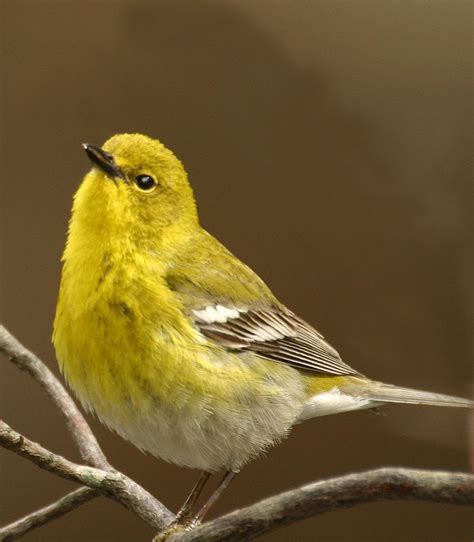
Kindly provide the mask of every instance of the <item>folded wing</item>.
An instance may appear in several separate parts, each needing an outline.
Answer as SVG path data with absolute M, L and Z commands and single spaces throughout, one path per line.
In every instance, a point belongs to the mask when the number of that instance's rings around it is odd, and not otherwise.
M 324 338 L 321 334 L 286 308 L 250 309 L 241 309 L 216 303 L 191 312 L 196 325 L 207 338 L 227 348 L 234 350 L 251 351 L 265 358 L 290 365 L 297 368 L 334 375 L 360 374 L 343 362 L 338 353 Z

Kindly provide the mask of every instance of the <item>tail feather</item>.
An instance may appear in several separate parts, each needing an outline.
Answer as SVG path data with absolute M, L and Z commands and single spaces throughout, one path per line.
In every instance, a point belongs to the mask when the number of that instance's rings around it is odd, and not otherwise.
M 467 399 L 441 394 L 400 387 L 382 383 L 374 383 L 374 386 L 367 390 L 367 395 L 371 400 L 383 403 L 396 403 L 413 404 L 437 406 L 449 407 L 474 408 L 474 401 Z

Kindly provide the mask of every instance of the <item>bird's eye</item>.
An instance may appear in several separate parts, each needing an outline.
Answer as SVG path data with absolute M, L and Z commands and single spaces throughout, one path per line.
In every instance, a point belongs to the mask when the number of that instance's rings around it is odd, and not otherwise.
M 153 177 L 149 175 L 145 174 L 142 174 L 135 177 L 135 183 L 138 188 L 144 191 L 148 191 L 154 188 L 157 184 L 157 183 Z

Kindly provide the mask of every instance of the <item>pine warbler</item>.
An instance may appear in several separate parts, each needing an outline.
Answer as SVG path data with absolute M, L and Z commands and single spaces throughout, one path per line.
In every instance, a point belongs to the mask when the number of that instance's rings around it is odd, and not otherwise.
M 66 248 L 53 337 L 60 369 L 86 409 L 95 412 L 104 424 L 141 449 L 172 463 L 204 471 L 180 513 L 181 521 L 188 521 L 209 473 L 222 469 L 228 473 L 195 518 L 199 520 L 242 466 L 285 438 L 294 424 L 310 418 L 352 410 L 370 409 L 389 403 L 402 403 L 461 407 L 472 407 L 474 403 L 465 399 L 393 386 L 370 380 L 342 361 L 337 351 L 315 329 L 280 303 L 259 277 L 200 226 L 195 202 L 183 164 L 160 142 L 135 133 L 112 136 L 101 148 L 87 144 L 83 146 L 93 166 L 75 195 Z

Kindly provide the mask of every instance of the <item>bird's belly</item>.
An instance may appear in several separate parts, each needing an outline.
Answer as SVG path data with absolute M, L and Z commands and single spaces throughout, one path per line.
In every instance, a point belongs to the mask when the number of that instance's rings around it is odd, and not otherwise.
M 88 334 L 87 348 L 100 346 L 100 351 L 88 352 L 83 349 L 77 350 L 75 342 L 62 349 L 57 347 L 58 357 L 67 380 L 87 409 L 96 413 L 103 423 L 142 450 L 170 462 L 187 467 L 211 471 L 223 468 L 235 470 L 285 437 L 300 413 L 304 400 L 304 388 L 297 370 L 249 355 L 235 355 L 228 352 L 203 352 L 202 347 L 193 352 L 192 345 L 170 349 L 170 339 L 157 343 L 148 351 L 134 344 L 131 335 L 119 345 L 110 343 L 111 339 L 118 340 L 123 334 L 109 334 L 102 336 L 102 341 L 94 340 Z
M 142 450 L 171 463 L 186 467 L 209 471 L 224 469 L 238 471 L 244 464 L 284 438 L 294 422 L 294 416 L 288 417 L 288 411 L 268 409 L 259 405 L 259 413 L 254 412 L 223 409 L 204 415 L 200 412 L 193 413 L 185 412 L 166 413 L 158 407 L 152 416 L 144 419 L 137 416 L 132 422 L 125 425 L 116 419 L 100 417 L 105 423 L 123 437 Z
M 286 437 L 296 419 L 301 408 L 298 394 L 289 393 L 291 385 L 277 396 L 273 397 L 250 393 L 245 397 L 227 402 L 222 402 L 220 397 L 215 397 L 211 394 L 186 401 L 179 406 L 154 400 L 151 407 L 149 398 L 144 398 L 147 404 L 142 407 L 128 403 L 125 409 L 115 407 L 102 401 L 93 403 L 92 407 L 103 423 L 142 450 L 169 462 L 190 468 L 211 471 L 222 469 L 238 471 L 243 465 Z

